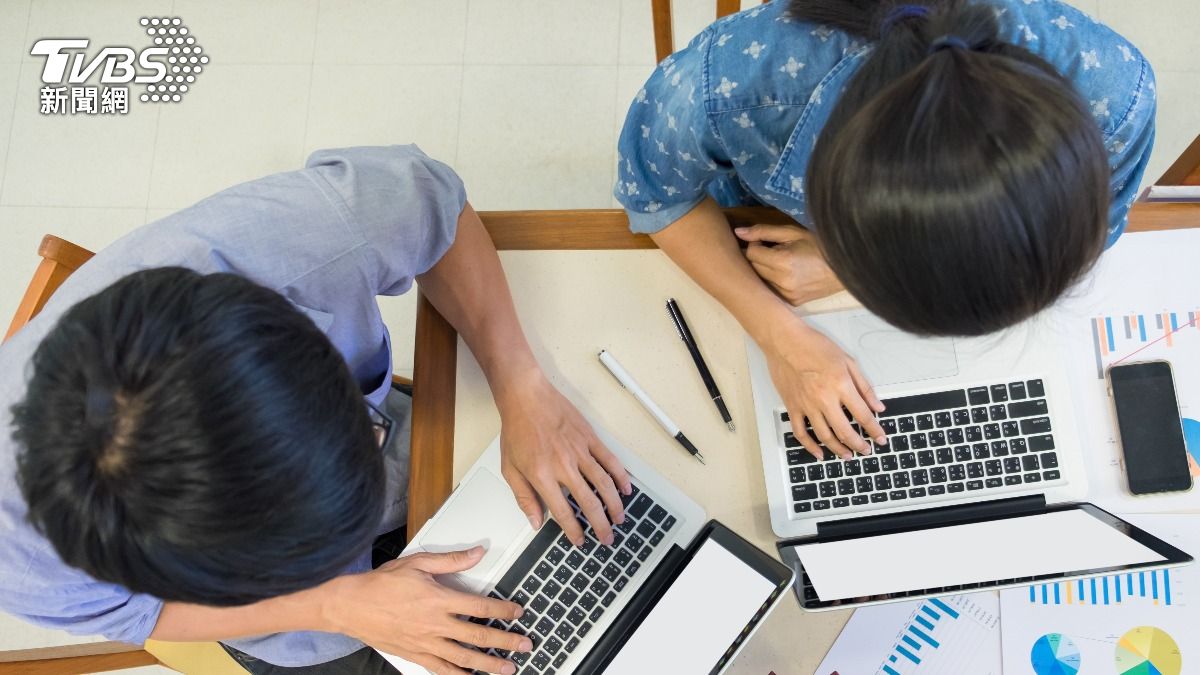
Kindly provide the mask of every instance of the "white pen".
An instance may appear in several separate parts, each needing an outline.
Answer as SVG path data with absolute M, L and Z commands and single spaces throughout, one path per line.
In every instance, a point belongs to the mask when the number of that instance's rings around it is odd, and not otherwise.
M 644 391 L 612 355 L 605 350 L 601 350 L 598 356 L 600 361 L 624 389 L 631 393 L 636 400 L 645 408 L 664 430 L 683 446 L 685 450 L 703 464 L 705 463 L 702 455 L 683 433 L 680 429 L 666 414 Z

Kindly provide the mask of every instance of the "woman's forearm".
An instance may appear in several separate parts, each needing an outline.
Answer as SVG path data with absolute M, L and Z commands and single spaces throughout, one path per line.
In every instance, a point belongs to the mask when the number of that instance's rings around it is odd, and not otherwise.
M 723 305 L 755 340 L 761 343 L 769 337 L 772 327 L 778 325 L 783 314 L 791 315 L 792 310 L 783 300 L 774 294 L 754 271 L 742 253 L 725 215 L 711 198 L 707 198 L 686 215 L 658 233 L 651 235 L 656 244 L 686 273 L 699 285 Z

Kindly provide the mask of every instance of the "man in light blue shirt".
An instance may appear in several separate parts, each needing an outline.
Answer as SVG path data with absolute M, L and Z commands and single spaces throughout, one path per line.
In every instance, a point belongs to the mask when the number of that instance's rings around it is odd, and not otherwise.
M 303 672 L 389 671 L 364 642 L 442 673 L 457 668 L 513 673 L 514 663 L 462 646 L 528 651 L 527 638 L 461 621 L 459 615 L 511 619 L 521 614 L 514 604 L 459 593 L 439 585 L 432 576 L 470 568 L 481 551 L 415 556 L 371 570 L 371 540 L 404 522 L 408 439 L 403 437 L 405 406 L 391 394 L 391 344 L 375 296 L 407 293 L 414 282 L 463 337 L 487 375 L 501 415 L 504 474 L 535 528 L 544 518 L 539 496 L 577 544 L 584 536 L 563 495 L 563 486 L 579 501 L 601 540 L 611 543 L 612 525 L 623 521 L 620 493 L 630 491 L 628 475 L 571 404 L 547 381 L 522 334 L 494 247 L 453 171 L 410 146 L 317 151 L 303 169 L 241 184 L 130 234 L 99 253 L 69 278 L 35 319 L 0 348 L 0 405 L 8 432 L 0 436 L 0 608 L 39 625 L 139 644 L 151 637 L 171 641 L 220 640 L 253 672 L 276 672 L 276 666 L 308 668 Z

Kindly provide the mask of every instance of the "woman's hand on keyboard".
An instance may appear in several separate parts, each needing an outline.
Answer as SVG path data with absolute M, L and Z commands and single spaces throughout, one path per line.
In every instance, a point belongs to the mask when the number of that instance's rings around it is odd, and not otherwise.
M 385 652 L 399 656 L 439 675 L 466 673 L 473 670 L 510 675 L 516 672 L 514 663 L 463 646 L 472 645 L 483 650 L 490 648 L 528 652 L 533 648 L 529 638 L 474 623 L 460 617 L 512 621 L 521 616 L 522 608 L 515 603 L 457 591 L 440 584 L 433 576 L 464 571 L 478 564 L 484 552 L 481 546 L 469 550 L 444 553 L 421 553 L 391 561 L 371 572 L 340 577 L 331 582 L 324 613 L 330 627 Z
M 600 542 L 609 545 L 613 542 L 612 523 L 622 523 L 624 518 L 621 494 L 631 494 L 632 484 L 620 460 L 601 443 L 589 424 L 568 400 L 537 370 L 522 382 L 506 382 L 497 398 L 501 416 L 502 473 L 514 492 L 518 505 L 536 530 L 542 525 L 543 511 L 540 496 L 569 539 L 577 546 L 583 544 L 583 530 L 563 492 L 564 486 L 577 502 Z
M 772 379 L 788 410 L 794 435 L 808 451 L 820 460 L 825 456 L 817 442 L 824 444 L 831 452 L 844 459 L 852 457 L 854 452 L 869 454 L 871 446 L 851 425 L 844 410 L 848 411 L 872 439 L 881 444 L 885 441 L 885 433 L 873 415 L 884 408 L 854 359 L 839 348 L 834 342 L 806 324 L 798 317 L 773 325 L 769 339 L 760 342 L 765 354 Z M 805 418 L 812 425 L 812 435 L 806 430 Z

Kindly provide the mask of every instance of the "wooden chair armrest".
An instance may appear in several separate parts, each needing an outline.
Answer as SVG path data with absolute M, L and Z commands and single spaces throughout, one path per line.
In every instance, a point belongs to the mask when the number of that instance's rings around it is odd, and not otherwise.
M 55 647 L 0 651 L 0 675 L 62 675 L 101 672 L 160 664 L 157 658 L 139 647 L 119 642 L 99 642 Z

